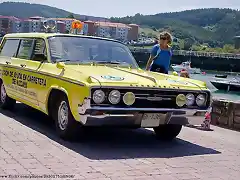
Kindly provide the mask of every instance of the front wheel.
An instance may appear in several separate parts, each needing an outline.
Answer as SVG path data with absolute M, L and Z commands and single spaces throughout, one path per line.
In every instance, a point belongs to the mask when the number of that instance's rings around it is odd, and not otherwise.
M 174 124 L 163 124 L 165 125 L 161 125 L 157 127 L 153 128 L 156 135 L 158 139 L 170 141 L 176 138 L 179 134 L 182 128 L 182 125 Z
M 16 100 L 15 100 L 11 98 L 7 95 L 5 87 L 2 81 L 0 84 L 0 97 L 1 95 L 0 100 L 0 108 L 5 109 L 9 109 L 9 110 L 13 109 L 15 104 L 16 104 Z
M 59 136 L 63 139 L 67 140 L 72 139 L 77 132 L 77 128 L 78 128 L 80 124 L 75 120 L 71 112 L 69 104 L 67 99 L 66 96 L 61 96 L 56 103 L 56 109 L 53 110 L 54 118 L 55 122 L 56 130 Z

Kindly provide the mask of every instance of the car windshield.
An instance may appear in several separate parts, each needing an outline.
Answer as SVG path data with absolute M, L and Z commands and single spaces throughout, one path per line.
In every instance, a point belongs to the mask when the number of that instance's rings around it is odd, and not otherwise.
M 91 62 L 102 64 L 116 64 L 130 66 L 133 68 L 139 67 L 138 66 L 133 56 L 128 47 L 118 42 L 108 40 L 93 38 L 84 37 L 68 36 L 56 36 L 49 38 L 49 45 L 52 62 L 61 62 L 93 63 Z

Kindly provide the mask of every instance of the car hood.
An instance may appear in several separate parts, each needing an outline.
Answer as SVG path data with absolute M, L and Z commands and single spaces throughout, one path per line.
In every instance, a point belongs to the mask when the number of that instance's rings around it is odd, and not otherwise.
M 196 80 L 188 79 L 176 76 L 163 74 L 154 72 L 147 71 L 140 69 L 133 69 L 129 68 L 112 66 L 92 65 L 66 65 L 67 69 L 71 71 L 76 71 L 86 77 L 85 81 L 91 85 L 95 85 L 97 84 L 103 86 L 118 86 L 153 87 L 169 88 L 184 89 L 196 89 L 194 90 L 206 89 L 206 83 Z

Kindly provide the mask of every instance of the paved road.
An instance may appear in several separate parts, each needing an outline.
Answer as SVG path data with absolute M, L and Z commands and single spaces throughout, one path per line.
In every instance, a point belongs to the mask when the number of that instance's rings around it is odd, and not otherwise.
M 156 140 L 151 130 L 114 130 L 110 131 L 102 130 L 95 130 L 84 135 L 87 136 L 84 141 L 64 142 L 57 137 L 54 132 L 53 125 L 46 116 L 28 107 L 18 103 L 14 112 L 5 111 L 1 111 L 0 116 L 0 175 L 23 175 L 27 174 L 40 175 L 47 174 L 49 175 L 56 174 L 60 176 L 62 174 L 75 175 L 73 179 L 114 179 L 137 179 L 152 180 L 150 179 L 165 180 L 199 179 L 208 180 L 238 180 L 240 176 L 240 133 L 215 127 L 212 127 L 214 131 L 205 131 L 189 128 L 184 128 L 177 140 L 171 143 L 165 143 Z M 5 179 L 1 176 L 0 179 Z

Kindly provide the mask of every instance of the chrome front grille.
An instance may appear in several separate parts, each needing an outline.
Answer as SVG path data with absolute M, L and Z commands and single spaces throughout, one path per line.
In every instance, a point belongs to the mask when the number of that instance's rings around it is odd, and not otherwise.
M 192 93 L 196 95 L 196 94 L 203 93 L 202 91 L 191 91 L 176 89 L 173 90 L 156 88 L 154 89 L 146 89 L 142 88 L 140 89 L 115 87 L 107 88 L 102 87 L 101 89 L 105 92 L 106 96 L 106 98 L 104 102 L 100 104 L 95 104 L 91 99 L 91 106 L 96 106 L 107 107 L 111 106 L 112 107 L 116 107 L 129 108 L 127 107 L 136 108 L 174 108 L 179 109 L 179 108 L 176 104 L 176 98 L 178 94 L 185 94 Z M 113 105 L 109 102 L 107 97 L 110 91 L 115 89 L 120 91 L 122 97 L 126 92 L 133 92 L 135 95 L 136 99 L 134 104 L 130 106 L 125 105 L 122 99 L 117 105 Z M 207 102 L 207 107 L 210 102 L 210 96 L 209 92 L 205 92 L 208 96 L 209 102 Z M 191 107 L 187 107 L 190 108 L 198 108 L 196 104 Z M 93 88 L 92 91 L 92 95 L 95 90 L 100 88 Z M 186 106 L 185 106 L 181 108 L 186 108 Z

